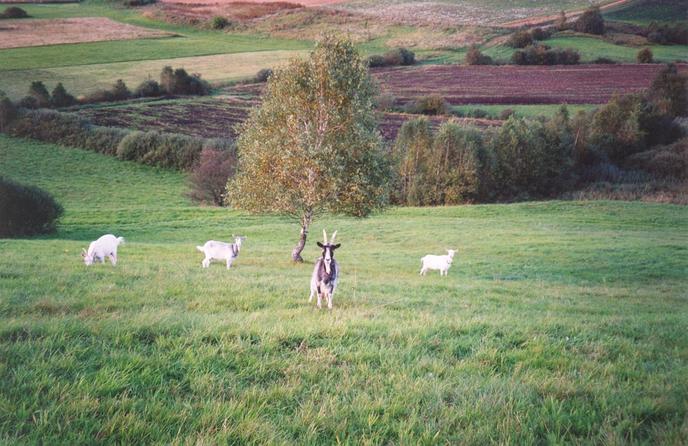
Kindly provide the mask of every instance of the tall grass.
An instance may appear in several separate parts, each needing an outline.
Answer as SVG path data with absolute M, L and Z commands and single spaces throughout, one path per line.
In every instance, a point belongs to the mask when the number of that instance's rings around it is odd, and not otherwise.
M 611 202 L 559 202 L 504 205 L 393 209 L 363 221 L 326 215 L 315 223 L 304 257 L 313 260 L 320 252 L 313 244 L 321 228 L 339 229 L 337 256 L 343 272 L 333 311 L 318 311 L 306 302 L 311 264 L 293 265 L 287 260 L 299 228 L 284 218 L 251 216 L 222 209 L 192 207 L 183 196 L 185 179 L 179 174 L 123 162 L 97 154 L 0 136 L 0 174 L 48 189 L 67 209 L 57 236 L 0 242 L 0 442 L 66 444 L 103 442 L 120 443 L 436 444 L 537 443 L 685 443 L 688 390 L 687 277 L 688 207 Z M 233 232 L 249 236 L 232 271 L 217 263 L 203 270 L 195 246 L 209 239 L 228 239 Z M 107 231 L 127 237 L 116 268 L 106 265 L 83 266 L 78 251 Z M 448 276 L 418 276 L 420 256 L 454 247 L 460 251 Z

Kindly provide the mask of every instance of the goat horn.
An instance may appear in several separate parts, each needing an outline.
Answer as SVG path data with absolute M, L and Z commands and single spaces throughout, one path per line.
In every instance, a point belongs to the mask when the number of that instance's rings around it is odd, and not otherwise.
M 330 242 L 332 244 L 334 244 L 337 233 L 336 229 L 332 235 Z
M 326 231 L 327 230 L 323 229 L 323 243 L 326 244 L 328 243 Z

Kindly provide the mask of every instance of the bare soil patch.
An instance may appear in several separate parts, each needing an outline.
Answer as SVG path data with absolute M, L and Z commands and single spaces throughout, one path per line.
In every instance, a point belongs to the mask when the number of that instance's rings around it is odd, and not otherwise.
M 0 23 L 0 49 L 62 44 L 117 40 L 129 40 L 147 38 L 157 38 L 173 35 L 164 31 L 153 30 L 113 21 L 107 18 L 97 17 L 89 17 L 87 18 L 50 19 L 35 19 L 5 20 Z
M 624 64 L 617 65 L 535 66 L 481 66 L 439 65 L 422 67 L 377 69 L 372 72 L 382 86 L 383 91 L 390 93 L 402 104 L 419 97 L 434 94 L 442 95 L 450 104 L 600 104 L 608 102 L 613 95 L 639 92 L 649 87 L 651 83 L 663 66 L 654 64 Z M 680 65 L 681 70 L 688 73 L 688 65 Z
M 163 1 L 149 9 L 147 15 L 160 16 L 167 21 L 178 23 L 185 23 L 194 24 L 206 22 L 216 16 L 224 17 L 231 20 L 240 21 L 249 20 L 274 14 L 281 11 L 304 8 L 302 4 L 294 2 L 278 1 L 261 2 L 243 1 L 221 2 L 194 2 L 193 0 L 189 2 Z

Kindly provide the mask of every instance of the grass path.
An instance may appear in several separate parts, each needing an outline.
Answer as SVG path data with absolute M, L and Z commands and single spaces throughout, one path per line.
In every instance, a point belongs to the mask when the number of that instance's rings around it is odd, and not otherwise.
M 292 265 L 287 259 L 298 228 L 288 220 L 192 206 L 183 196 L 184 176 L 124 162 L 96 154 L 0 136 L 0 174 L 48 188 L 67 209 L 57 236 L 0 242 L 0 442 L 67 444 L 102 442 L 329 444 L 339 442 L 355 444 L 613 443 L 685 444 L 688 407 L 688 207 L 612 202 L 559 202 L 392 210 L 365 220 L 326 216 L 316 221 L 311 234 L 338 228 L 342 248 L 336 253 L 344 271 L 332 312 L 318 311 L 306 303 L 311 264 Z M 196 245 L 210 238 L 227 239 L 232 232 L 249 236 L 234 269 L 227 271 L 220 263 L 202 271 Z M 85 268 L 78 254 L 88 241 L 107 231 L 127 237 L 117 268 L 101 265 Z M 458 260 L 447 277 L 417 275 L 420 256 L 447 247 L 459 247 Z M 319 252 L 310 239 L 304 258 L 314 259 Z

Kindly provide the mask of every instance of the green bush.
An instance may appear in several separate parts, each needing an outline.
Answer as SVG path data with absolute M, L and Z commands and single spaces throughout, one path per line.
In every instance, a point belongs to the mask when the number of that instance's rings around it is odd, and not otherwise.
M 387 65 L 387 62 L 384 56 L 380 55 L 371 55 L 366 59 L 366 63 L 370 68 L 383 67 Z
M 265 68 L 260 70 L 256 73 L 256 74 L 254 78 L 254 82 L 262 83 L 263 82 L 267 82 L 270 77 L 272 76 L 273 72 L 273 70 L 269 68 Z
M 216 30 L 220 30 L 223 29 L 229 25 L 230 23 L 228 19 L 224 17 L 220 16 L 216 16 L 212 18 L 211 23 L 211 28 Z
M 481 132 L 475 129 L 462 127 L 455 123 L 448 122 L 441 125 L 434 138 L 428 164 L 428 204 L 439 205 L 449 205 L 479 201 L 481 188 L 481 180 L 483 176 L 482 167 L 484 156 L 483 138 Z
M 660 72 L 654 80 L 648 93 L 649 100 L 658 108 L 660 112 L 673 116 L 688 116 L 688 79 L 679 73 L 676 65 L 670 63 Z
M 520 30 L 511 34 L 507 42 L 507 45 L 513 48 L 524 48 L 533 44 L 533 35 L 529 31 L 525 30 Z
M 643 64 L 653 63 L 654 59 L 653 54 L 650 48 L 644 48 L 640 50 L 639 50 L 636 57 L 637 62 Z
M 513 64 L 520 65 L 569 65 L 578 64 L 580 60 L 580 54 L 574 49 L 551 48 L 545 45 L 538 44 L 529 46 L 522 50 L 518 50 L 513 53 L 511 60 Z
M 160 167 L 178 169 L 182 170 L 191 168 L 197 161 L 203 148 L 203 139 L 177 134 L 164 134 L 153 131 L 147 132 L 135 131 L 124 137 L 118 146 L 116 154 L 119 159 L 135 161 Z
M 22 185 L 0 176 L 0 237 L 17 237 L 51 233 L 55 231 L 57 221 L 63 213 L 63 208 L 49 193 L 37 187 Z
M 654 149 L 638 153 L 631 156 L 625 161 L 625 167 L 644 170 L 652 174 L 656 177 L 665 178 L 669 178 L 684 179 L 688 178 L 688 138 L 684 138 L 670 145 L 666 146 L 660 146 Z
M 415 114 L 436 115 L 444 115 L 448 113 L 449 109 L 449 105 L 443 97 L 438 95 L 430 95 L 415 99 L 414 101 L 408 103 L 405 107 L 406 112 Z
M 575 22 L 575 30 L 582 33 L 601 35 L 605 34 L 605 23 L 599 8 L 598 6 L 594 6 L 587 9 Z
M 165 66 L 161 73 L 161 80 L 160 84 L 163 90 L 169 94 L 192 95 L 207 95 L 210 90 L 210 85 L 206 81 L 201 79 L 199 74 L 189 75 L 182 67 L 174 70 L 169 66 Z
M 51 103 L 51 98 L 49 93 L 47 89 L 44 84 L 40 81 L 33 81 L 29 87 L 28 96 L 33 97 L 36 101 L 37 107 L 41 108 L 45 108 L 50 107 Z
M 111 89 L 113 101 L 120 101 L 129 99 L 131 96 L 131 92 L 126 85 L 122 79 L 118 79 L 115 83 Z
M 64 87 L 62 83 L 58 83 L 52 92 L 51 105 L 58 108 L 64 107 L 68 107 L 73 105 L 77 102 L 74 96 L 68 93 Z
M 163 93 L 159 83 L 152 79 L 148 79 L 139 84 L 135 90 L 133 94 L 134 97 L 160 97 Z
M 471 45 L 468 50 L 465 57 L 465 63 L 468 65 L 490 65 L 494 63 L 491 57 L 486 55 L 482 54 L 477 45 Z
M 8 98 L 4 96 L 0 98 L 0 131 L 4 132 L 8 129 L 9 125 L 17 118 L 18 113 L 16 107 L 12 101 Z
M 26 18 L 30 17 L 25 10 L 19 7 L 14 6 L 10 6 L 5 9 L 3 13 L 0 13 L 0 19 L 13 19 Z
M 399 131 L 391 152 L 395 175 L 393 183 L 391 200 L 396 204 L 416 206 L 430 203 L 426 184 L 429 173 L 428 168 L 433 140 L 433 136 L 429 121 L 424 117 L 404 122 Z

